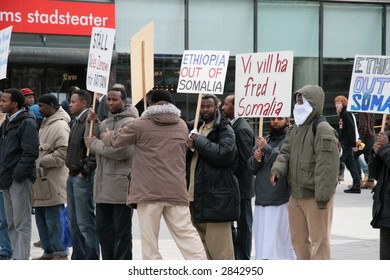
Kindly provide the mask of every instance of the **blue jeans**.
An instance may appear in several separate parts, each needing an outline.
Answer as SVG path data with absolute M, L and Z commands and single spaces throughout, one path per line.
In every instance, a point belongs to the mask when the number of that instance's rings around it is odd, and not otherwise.
M 46 257 L 52 257 L 55 255 L 64 256 L 68 256 L 68 251 L 61 242 L 62 230 L 60 219 L 61 212 L 64 208 L 64 204 L 51 206 L 43 207 L 35 207 L 35 214 L 36 222 L 42 247 L 44 251 L 43 256 Z
M 8 233 L 8 225 L 6 219 L 5 211 L 4 206 L 3 192 L 0 192 L 0 254 L 1 256 L 5 256 L 11 258 L 12 256 L 12 248 L 10 239 Z
M 71 259 L 74 260 L 96 260 L 100 259 L 100 255 L 99 244 L 96 231 L 95 209 L 95 205 L 93 201 L 93 174 L 85 176 L 69 176 L 67 180 L 67 197 L 68 217 L 69 227 L 73 244 L 73 249 Z
M 240 208 L 240 218 L 237 222 L 237 228 L 233 228 L 233 237 L 235 257 L 236 260 L 251 260 L 252 240 L 252 235 L 253 213 L 252 208 L 251 199 L 241 199 Z

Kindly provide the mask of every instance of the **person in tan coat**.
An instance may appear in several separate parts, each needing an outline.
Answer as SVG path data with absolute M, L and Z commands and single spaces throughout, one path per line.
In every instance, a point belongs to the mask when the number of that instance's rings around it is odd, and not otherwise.
M 61 243 L 61 226 L 60 217 L 67 199 L 66 194 L 66 182 L 68 175 L 68 169 L 65 164 L 65 159 L 67 151 L 69 134 L 70 129 L 68 123 L 71 121 L 69 115 L 59 106 L 57 98 L 51 94 L 44 94 L 38 100 L 39 111 L 44 118 L 39 131 L 39 139 L 40 143 L 39 150 L 39 156 L 37 160 L 37 177 L 33 189 L 33 206 L 36 210 L 36 221 L 42 248 L 44 251 L 42 256 L 34 259 L 43 260 L 63 260 L 68 259 L 68 249 Z

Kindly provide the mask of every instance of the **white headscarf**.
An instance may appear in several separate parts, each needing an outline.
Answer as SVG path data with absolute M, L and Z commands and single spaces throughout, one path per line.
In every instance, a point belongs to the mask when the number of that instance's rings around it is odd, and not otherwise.
M 293 110 L 294 120 L 297 125 L 298 126 L 303 124 L 306 120 L 313 110 L 312 106 L 309 103 L 302 95 L 303 104 L 301 105 L 297 103 L 295 105 Z

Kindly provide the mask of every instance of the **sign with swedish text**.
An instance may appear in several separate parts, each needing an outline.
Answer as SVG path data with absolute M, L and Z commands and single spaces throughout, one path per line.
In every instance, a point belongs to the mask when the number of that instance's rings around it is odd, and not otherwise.
M 271 52 L 240 54 L 236 55 L 235 101 L 235 117 L 289 117 L 291 113 L 292 81 L 293 67 L 293 51 L 281 51 L 279 52 Z
M 177 91 L 179 93 L 202 93 L 223 94 L 224 86 L 229 58 L 229 51 L 216 51 L 194 50 L 186 50 L 183 54 Z
M 356 55 L 352 71 L 347 110 L 349 111 L 362 112 L 367 112 L 383 114 L 390 114 L 390 56 Z
M 109 28 L 102 28 L 94 27 L 92 30 L 88 62 L 87 73 L 87 77 L 86 81 L 87 89 L 93 92 L 104 94 L 107 94 L 108 87 L 109 83 L 111 63 L 112 57 L 113 47 L 115 36 L 115 29 Z
M 9 53 L 9 49 L 12 31 L 13 26 L 11 26 L 4 29 L 0 30 L 0 80 L 6 78 L 8 59 Z

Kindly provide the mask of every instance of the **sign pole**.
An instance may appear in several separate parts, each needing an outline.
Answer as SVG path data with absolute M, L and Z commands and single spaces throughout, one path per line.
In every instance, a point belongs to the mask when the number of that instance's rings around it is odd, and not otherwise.
M 94 92 L 93 99 L 92 107 L 92 111 L 95 111 L 96 101 L 96 92 Z M 91 137 L 92 135 L 94 122 L 91 122 L 90 124 L 88 136 Z M 88 147 L 86 152 L 86 156 L 89 156 L 90 152 L 90 148 Z
M 387 114 L 383 114 L 381 128 L 380 132 L 384 132 L 385 128 L 385 127 L 386 122 Z
M 147 108 L 147 102 L 146 89 L 146 85 L 145 68 L 145 41 L 142 41 L 142 47 L 141 45 L 142 51 L 141 49 L 142 55 L 142 87 L 144 103 L 144 110 L 148 109 Z
M 202 98 L 202 93 L 199 93 L 198 96 L 197 106 L 196 111 L 194 123 L 194 129 L 197 129 L 199 120 L 200 110 Z

